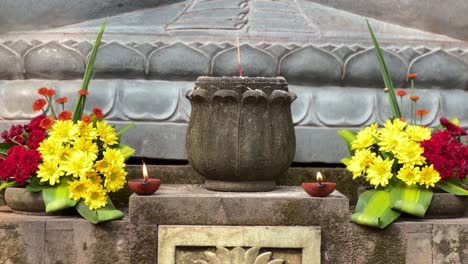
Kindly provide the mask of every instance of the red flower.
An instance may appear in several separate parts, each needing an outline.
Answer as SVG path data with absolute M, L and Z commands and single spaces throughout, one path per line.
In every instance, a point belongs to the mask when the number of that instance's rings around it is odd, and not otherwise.
M 46 93 L 47 96 L 51 97 L 55 95 L 55 90 L 51 88 L 52 89 L 48 89 Z
M 22 135 L 23 131 L 23 129 L 22 125 L 14 125 L 10 127 L 9 133 L 9 137 L 12 138 L 16 136 Z
M 41 128 L 46 130 L 50 128 L 54 123 L 54 119 L 51 117 L 47 117 L 45 118 L 40 122 L 40 126 Z
M 78 89 L 78 94 L 83 95 L 81 96 L 85 96 L 89 95 L 89 92 L 86 90 L 84 90 L 80 89 L 79 91 Z
M 8 180 L 16 174 L 16 161 L 12 159 L 7 159 L 3 160 L 0 160 L 0 178 L 5 181 Z
M 38 94 L 43 96 L 47 96 L 47 93 L 49 89 L 46 87 L 43 87 L 39 88 L 37 92 L 38 92 Z
M 402 97 L 408 94 L 407 93 L 405 90 L 397 90 L 396 93 L 396 95 Z
M 57 99 L 56 98 L 56 103 L 63 104 L 67 102 L 68 102 L 68 97 L 62 97 Z
M 92 120 L 90 116 L 88 115 L 84 115 L 83 114 L 82 119 L 83 122 L 88 124 L 91 123 Z
M 32 108 L 34 111 L 38 111 L 42 109 L 43 109 L 43 108 L 47 103 L 47 101 L 45 99 L 41 98 L 39 99 L 38 99 L 33 103 Z
M 13 138 L 14 143 L 15 142 L 19 144 L 23 144 L 25 139 L 22 135 L 19 135 Z
M 416 115 L 420 115 L 421 116 L 426 115 L 430 112 L 428 110 L 424 109 L 419 109 L 417 110 L 416 111 Z
M 467 135 L 467 132 L 462 128 L 450 122 L 447 118 L 443 117 L 441 117 L 440 120 L 441 125 L 445 127 L 450 133 L 451 135 L 455 137 L 458 136 Z
M 1 136 L 4 140 L 5 143 L 7 143 L 11 142 L 9 136 L 7 129 L 6 131 L 5 129 L 1 134 Z
M 92 109 L 93 114 L 98 118 L 103 118 L 104 115 L 102 109 L 98 107 L 96 107 Z
M 31 149 L 37 149 L 42 141 L 44 140 L 46 136 L 46 132 L 44 130 L 40 129 L 34 129 L 36 130 L 31 130 L 33 131 L 29 134 L 27 146 Z
M 39 162 L 41 158 L 40 152 L 34 149 L 32 150 L 28 150 L 24 152 L 19 161 L 19 165 L 26 174 L 27 178 L 28 177 L 36 172 L 38 168 Z
M 412 80 L 410 79 L 415 79 L 417 76 L 417 74 L 415 73 L 410 73 L 407 75 L 408 79 Z
M 411 95 L 410 98 L 411 100 L 416 102 L 417 101 L 421 98 L 420 97 L 416 95 Z
M 40 115 L 32 119 L 31 120 L 25 127 L 25 129 L 27 132 L 31 132 L 33 130 L 40 129 L 40 122 L 47 116 L 43 115 Z
M 9 159 L 18 160 L 26 150 L 23 145 L 15 145 L 8 150 L 7 154 L 7 158 Z
M 73 114 L 72 113 L 72 112 L 68 110 L 65 110 L 60 113 L 59 112 L 58 119 L 59 120 L 67 120 L 71 119 Z

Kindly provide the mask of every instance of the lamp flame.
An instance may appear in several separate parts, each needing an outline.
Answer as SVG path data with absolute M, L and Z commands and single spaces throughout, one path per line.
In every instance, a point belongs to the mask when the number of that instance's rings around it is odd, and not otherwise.
M 317 172 L 316 178 L 317 182 L 322 183 L 323 179 L 323 177 L 321 173 L 322 172 Z
M 144 161 L 142 161 L 143 165 L 142 169 L 143 173 L 143 176 L 146 182 L 148 179 L 148 173 L 146 165 Z

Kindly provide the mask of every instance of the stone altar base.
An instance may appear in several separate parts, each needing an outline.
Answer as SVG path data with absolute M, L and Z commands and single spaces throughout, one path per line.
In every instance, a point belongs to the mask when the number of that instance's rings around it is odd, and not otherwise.
M 157 226 L 176 225 L 185 225 L 185 235 L 190 237 L 193 229 L 193 236 L 201 226 L 212 226 L 218 228 L 220 233 L 231 234 L 223 226 L 229 229 L 235 226 L 257 226 L 261 229 L 268 227 L 290 227 L 299 226 L 303 227 L 304 232 L 317 229 L 321 231 L 319 238 L 316 242 L 321 244 L 320 257 L 316 255 L 315 260 L 321 259 L 325 263 L 346 263 L 349 252 L 346 247 L 349 216 L 349 206 L 348 199 L 340 193 L 336 191 L 326 198 L 309 197 L 300 187 L 282 186 L 270 192 L 245 193 L 223 192 L 215 192 L 207 190 L 198 185 L 164 185 L 156 194 L 149 196 L 142 196 L 134 195 L 130 196 L 129 210 L 130 222 L 143 230 L 154 230 Z M 269 248 L 274 256 L 277 251 L 271 243 L 276 239 L 271 234 L 265 234 L 261 230 L 250 233 L 245 231 L 247 236 L 259 236 L 264 238 L 256 241 L 261 244 L 229 244 L 229 250 L 237 246 L 248 247 L 256 246 Z M 295 241 L 301 239 L 293 234 L 298 234 L 298 230 L 290 230 L 290 236 L 286 236 L 277 234 L 276 240 L 284 240 L 292 243 L 280 246 L 287 249 L 303 247 L 299 245 L 292 246 Z M 145 255 L 149 258 L 147 263 L 151 263 L 156 257 L 157 251 L 148 251 Z M 211 249 L 223 245 L 216 244 L 217 239 L 211 235 L 212 239 Z M 209 244 L 205 241 L 200 241 L 200 245 L 205 247 Z M 305 262 L 292 261 L 287 264 L 300 264 Z M 233 235 L 225 235 L 225 240 L 229 240 Z M 145 242 L 140 238 L 143 247 Z M 189 246 L 197 246 L 195 242 Z M 192 229 L 188 226 L 197 226 Z M 308 248 L 304 246 L 303 252 Z M 173 262 L 164 263 L 159 264 L 168 264 Z

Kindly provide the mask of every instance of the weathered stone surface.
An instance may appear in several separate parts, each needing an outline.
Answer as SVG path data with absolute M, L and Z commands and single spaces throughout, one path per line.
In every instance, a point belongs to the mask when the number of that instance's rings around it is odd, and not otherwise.
M 163 225 L 159 227 L 158 263 L 232 263 L 233 260 L 239 263 L 270 263 L 309 264 L 320 263 L 320 243 L 321 245 L 320 227 L 316 226 L 308 227 L 283 227 L 261 226 L 250 227 L 242 226 L 171 226 Z M 284 249 L 296 249 L 296 256 L 292 255 L 282 259 L 276 257 L 278 251 L 284 251 Z M 197 254 L 201 247 L 204 251 L 203 254 Z M 267 248 L 266 252 L 259 253 L 262 248 Z
M 344 81 L 345 85 L 363 87 L 378 87 L 384 88 L 382 77 L 374 48 L 370 48 L 368 49 L 354 54 L 347 59 L 344 65 Z M 383 55 L 391 75 L 393 83 L 395 87 L 403 87 L 406 81 L 407 71 L 408 67 L 407 63 L 396 54 L 382 49 Z
M 94 66 L 94 70 L 96 74 L 96 78 L 105 78 L 117 74 L 123 78 L 140 78 L 146 75 L 146 61 L 144 55 L 135 49 L 117 42 L 110 42 L 110 43 L 100 46 Z
M 417 84 L 423 87 L 432 88 L 440 88 L 445 87 L 453 89 L 466 89 L 468 85 L 468 65 L 457 57 L 443 50 L 437 49 L 415 59 L 410 65 L 409 72 L 417 73 Z
M 407 234 L 407 244 L 409 245 L 406 250 L 406 255 L 405 259 L 406 263 L 423 264 L 433 263 L 432 258 L 433 260 L 432 251 L 432 233 L 428 232 L 429 233 L 411 233 Z
M 150 77 L 158 79 L 169 79 L 194 80 L 199 76 L 209 75 L 210 66 L 208 57 L 202 52 L 186 45 L 181 43 L 177 43 L 160 48 L 150 54 L 148 60 L 148 73 Z
M 22 79 L 24 70 L 23 67 L 22 59 L 18 53 L 4 45 L 0 44 L 0 61 L 3 61 L 0 65 L 0 79 Z
M 294 50 L 287 54 L 281 59 L 279 69 L 279 75 L 283 76 L 292 83 L 299 84 L 317 85 L 320 84 L 326 85 L 331 84 L 336 84 L 340 83 L 342 72 L 342 64 L 336 56 L 326 50 L 320 49 L 310 45 L 300 49 Z
M 326 198 L 316 198 L 308 196 L 300 187 L 288 187 L 282 186 L 271 192 L 255 193 L 212 192 L 195 185 L 167 185 L 163 184 L 156 194 L 149 196 L 143 196 L 131 195 L 130 200 L 129 211 L 131 224 L 146 225 L 156 224 L 163 225 L 223 225 L 272 226 L 314 226 L 321 225 L 324 238 L 322 242 L 324 245 L 321 252 L 324 263 L 345 263 L 347 257 L 346 248 L 346 223 L 348 223 L 348 200 L 340 193 L 336 191 Z M 153 208 L 151 211 L 146 208 Z
M 66 79 L 80 78 L 84 72 L 85 68 L 85 60 L 78 51 L 60 44 L 55 41 L 53 41 L 35 47 L 29 50 L 24 56 L 24 60 L 26 75 L 30 78 Z
M 128 238 L 129 248 L 129 264 L 153 263 L 157 263 L 158 249 L 158 225 L 144 225 L 138 224 L 136 225 L 129 225 L 129 234 Z M 159 262 L 161 264 L 165 262 Z
M 276 76 L 277 71 L 276 67 L 277 63 L 271 54 L 247 44 L 242 44 L 240 47 L 241 61 L 243 76 L 260 77 L 271 77 Z M 237 53 L 237 48 L 233 47 L 225 50 L 219 53 L 213 58 L 211 74 L 215 76 L 239 76 Z
M 468 263 L 468 224 L 455 223 L 449 224 L 439 223 L 441 224 L 434 224 L 432 245 L 433 245 L 432 253 L 433 259 L 433 263 Z

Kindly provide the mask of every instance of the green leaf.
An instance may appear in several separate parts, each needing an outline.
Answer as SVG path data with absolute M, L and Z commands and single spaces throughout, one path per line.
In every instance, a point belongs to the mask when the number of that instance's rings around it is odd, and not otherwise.
M 80 89 L 84 90 L 88 90 L 88 86 L 90 81 L 93 76 L 93 69 L 95 60 L 102 38 L 105 29 L 106 23 L 106 19 L 102 24 L 99 32 L 94 43 L 91 53 L 88 60 Z M 78 99 L 75 106 L 73 113 L 73 117 L 72 119 L 75 123 L 82 118 L 83 113 L 86 101 L 86 96 L 82 95 L 79 95 Z
M 64 179 L 58 184 L 48 188 L 42 189 L 43 198 L 46 208 L 46 213 L 56 212 L 68 208 L 75 206 L 78 202 L 74 200 L 70 198 L 69 199 L 68 181 Z
M 50 186 L 46 184 L 41 183 L 39 178 L 36 176 L 34 176 L 29 179 L 29 183 L 26 186 L 26 192 L 39 192 L 46 188 L 49 188 Z
M 401 118 L 401 113 L 396 97 L 394 90 L 394 87 L 392 82 L 390 73 L 386 64 L 380 47 L 374 33 L 368 20 L 366 19 L 367 24 L 368 28 L 376 53 L 377 58 L 378 60 L 379 66 L 383 79 L 385 85 L 389 90 L 387 93 L 393 116 L 393 118 Z
M 347 166 L 351 160 L 352 159 L 348 157 L 344 157 L 346 158 L 341 159 L 341 161 L 343 164 Z
M 444 180 L 441 180 L 435 185 L 439 188 L 447 192 L 451 193 L 455 195 L 464 196 L 468 196 L 468 191 L 456 184 L 452 182 Z
M 8 150 L 13 146 L 14 146 L 14 143 L 0 143 L 0 154 L 7 155 Z
M 135 125 L 134 123 L 130 123 L 128 124 L 124 127 L 119 130 L 116 134 L 119 138 L 123 133 L 124 133 Z
M 351 218 L 352 221 L 357 224 L 380 228 L 383 229 L 394 221 L 400 216 L 400 212 L 395 211 L 391 209 L 390 196 L 389 190 L 368 190 L 360 195 L 355 211 Z
M 354 152 L 351 147 L 352 146 L 352 142 L 356 139 L 356 132 L 350 130 L 344 129 L 345 130 L 340 130 L 337 132 L 345 141 L 347 145 L 349 151 L 352 156 L 354 153 Z
M 3 181 L 0 185 L 0 190 L 2 190 L 6 188 L 16 186 L 18 185 L 16 181 L 14 180 L 12 181 Z
M 88 221 L 94 224 L 107 221 L 120 219 L 124 217 L 124 215 L 121 211 L 116 209 L 109 197 L 107 199 L 107 204 L 105 207 L 93 210 L 89 209 L 89 207 L 85 204 L 83 200 L 82 200 L 76 205 L 76 209 L 80 215 Z
M 392 209 L 409 214 L 419 217 L 424 217 L 425 214 L 431 202 L 433 194 L 431 190 L 419 185 L 413 185 L 409 186 L 402 182 L 398 182 L 391 190 L 390 193 Z
M 135 150 L 132 148 L 126 145 L 121 144 L 116 148 L 119 149 L 124 157 L 125 161 L 126 160 L 132 156 L 134 154 Z

